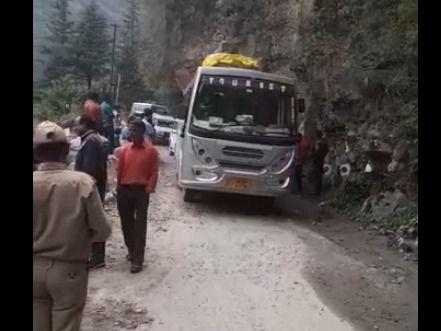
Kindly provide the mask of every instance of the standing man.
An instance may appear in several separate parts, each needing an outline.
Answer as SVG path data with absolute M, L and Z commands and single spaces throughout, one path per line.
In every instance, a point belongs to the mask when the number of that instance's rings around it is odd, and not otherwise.
M 115 145 L 114 142 L 114 136 L 115 132 L 114 127 L 114 116 L 111 101 L 111 96 L 108 92 L 104 97 L 104 101 L 101 104 L 101 111 L 103 126 L 103 133 L 104 137 L 108 140 L 109 144 L 109 154 L 112 154 Z
M 114 121 L 113 119 L 114 127 L 114 132 L 115 130 L 114 139 L 114 148 L 116 148 L 120 146 L 119 139 L 121 134 L 122 126 L 122 120 L 121 107 L 118 105 L 117 104 L 114 108 Z
M 93 120 L 95 128 L 96 131 L 101 134 L 103 133 L 103 127 L 101 109 L 99 102 L 99 96 L 96 92 L 93 92 L 89 93 L 88 98 L 85 102 L 83 109 L 83 113 L 87 116 Z
M 75 170 L 86 173 L 95 179 L 102 204 L 104 204 L 107 180 L 107 154 L 102 143 L 101 139 L 94 129 L 94 122 L 88 117 L 84 115 L 79 118 L 78 123 L 75 129 L 77 134 L 81 139 L 81 144 L 75 160 Z M 105 266 L 105 242 L 93 242 L 89 268 L 100 268 Z
M 146 113 L 145 117 L 144 117 L 143 121 L 146 127 L 146 132 L 145 136 L 150 140 L 152 144 L 155 143 L 156 137 L 156 131 L 153 124 L 153 117 L 152 110 L 145 109 Z
M 111 230 L 105 216 L 96 185 L 91 177 L 85 174 L 67 169 L 66 161 L 69 150 L 69 145 L 64 130 L 52 122 L 45 121 L 37 126 L 34 135 L 34 148 L 36 159 L 40 163 L 37 171 L 33 172 L 33 331 L 48 331 L 55 330 L 76 331 L 80 330 L 81 317 L 87 296 L 88 272 L 88 260 L 91 242 L 95 240 L 104 241 L 110 234 Z
M 156 136 L 156 132 L 152 123 L 152 110 L 148 108 L 144 108 L 142 112 L 137 112 L 133 115 L 144 123 L 145 127 L 145 132 L 144 137 L 150 141 L 153 144 L 155 140 Z
M 118 157 L 117 182 L 117 203 L 125 243 L 128 249 L 127 258 L 131 263 L 130 273 L 136 273 L 141 271 L 144 260 L 144 255 L 146 244 L 147 220 L 147 211 L 149 203 L 149 195 L 155 191 L 158 178 L 158 168 L 159 158 L 158 153 L 151 143 L 145 140 L 144 136 L 146 128 L 142 120 L 136 119 L 129 122 L 130 137 L 131 142 L 123 146 L 120 151 Z
M 314 145 L 313 152 L 312 150 L 313 168 L 314 192 L 317 197 L 321 194 L 322 185 L 322 181 L 324 162 L 325 158 L 329 151 L 328 141 L 323 137 L 323 134 L 321 130 L 316 130 L 316 135 L 317 139 Z
M 305 139 L 301 133 L 297 133 L 297 141 L 295 153 L 294 166 L 294 177 L 295 183 L 297 187 L 298 192 L 301 193 L 303 188 L 302 184 L 303 166 L 305 161 L 306 155 L 309 149 L 309 144 Z

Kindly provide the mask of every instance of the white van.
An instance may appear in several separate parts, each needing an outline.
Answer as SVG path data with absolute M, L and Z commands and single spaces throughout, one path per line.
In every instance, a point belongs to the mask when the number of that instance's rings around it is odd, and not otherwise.
M 173 129 L 174 122 L 174 118 L 166 107 L 161 105 L 152 105 L 152 122 L 154 126 L 156 134 L 156 143 L 160 143 L 167 144 L 169 143 L 171 133 Z
M 151 109 L 153 105 L 152 103 L 142 103 L 136 102 L 138 103 L 133 103 L 131 109 L 131 114 L 139 114 L 144 112 L 144 109 Z

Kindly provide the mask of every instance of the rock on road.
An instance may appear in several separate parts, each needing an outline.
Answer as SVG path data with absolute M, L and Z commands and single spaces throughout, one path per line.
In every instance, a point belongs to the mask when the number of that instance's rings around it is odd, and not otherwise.
M 165 148 L 161 148 L 161 161 L 160 182 L 149 207 L 147 248 L 145 269 L 140 274 L 130 274 L 118 216 L 114 203 L 107 204 L 107 211 L 113 223 L 113 234 L 107 244 L 107 265 L 105 269 L 91 271 L 89 283 L 89 295 L 82 326 L 82 331 L 103 330 L 184 330 L 241 330 L 300 330 L 417 330 L 417 274 L 415 266 L 383 248 L 379 251 L 372 250 L 365 254 L 338 244 L 339 239 L 330 239 L 283 212 L 265 213 L 257 207 L 258 200 L 243 197 L 212 195 L 202 203 L 188 204 L 183 202 L 181 193 L 176 185 L 173 159 L 167 156 Z M 350 244 L 350 237 L 359 243 L 360 235 L 343 228 L 336 236 Z M 400 260 L 398 267 L 395 259 Z

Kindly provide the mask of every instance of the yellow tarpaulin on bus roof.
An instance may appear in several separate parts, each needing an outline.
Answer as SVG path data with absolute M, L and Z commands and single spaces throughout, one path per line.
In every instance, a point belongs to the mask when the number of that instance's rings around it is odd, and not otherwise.
M 217 54 L 212 54 L 206 57 L 202 64 L 203 67 L 214 67 L 218 66 L 235 67 L 253 69 L 257 69 L 258 65 L 257 61 L 252 58 L 238 54 L 222 53 L 215 53 Z

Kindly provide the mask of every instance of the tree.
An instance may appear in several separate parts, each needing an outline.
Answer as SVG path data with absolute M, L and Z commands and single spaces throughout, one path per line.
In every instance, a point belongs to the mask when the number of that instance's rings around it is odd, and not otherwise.
M 72 0 L 56 0 L 52 7 L 52 12 L 51 19 L 47 25 L 49 31 L 49 35 L 47 39 L 49 45 L 43 48 L 43 52 L 49 56 L 49 61 L 45 69 L 45 75 L 47 79 L 52 80 L 58 79 L 66 75 L 69 70 L 69 46 L 71 41 L 73 22 L 69 19 L 71 14 L 69 9 L 70 1 Z
M 139 99 L 145 98 L 146 90 L 145 85 L 139 67 L 139 63 L 138 59 L 139 53 L 138 39 L 139 33 L 139 7 L 138 0 L 127 0 L 128 7 L 123 20 L 123 26 L 121 30 L 121 36 L 118 48 L 118 55 L 117 68 L 121 76 L 121 81 L 120 92 L 121 98 L 125 103 L 129 104 Z
M 92 81 L 101 75 L 105 73 L 108 69 L 110 57 L 110 39 L 108 36 L 108 26 L 105 16 L 99 13 L 99 8 L 94 0 L 89 4 L 81 14 L 80 19 L 75 32 L 75 39 L 71 50 L 73 55 L 72 62 L 73 74 L 86 81 L 89 91 L 92 86 Z

